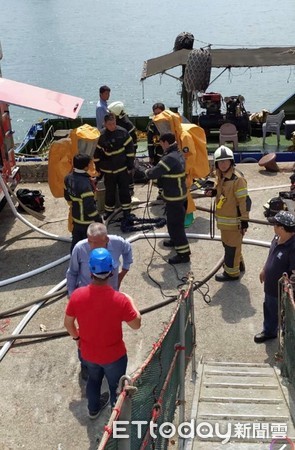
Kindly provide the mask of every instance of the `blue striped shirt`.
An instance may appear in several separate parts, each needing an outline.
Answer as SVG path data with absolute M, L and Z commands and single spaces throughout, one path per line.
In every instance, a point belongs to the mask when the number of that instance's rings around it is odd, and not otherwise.
M 66 274 L 68 294 L 70 295 L 77 287 L 86 286 L 91 282 L 91 277 L 88 262 L 91 249 L 87 239 L 85 239 L 78 242 L 73 249 L 69 266 Z M 114 269 L 113 276 L 108 279 L 108 284 L 118 291 L 118 275 L 121 262 L 123 269 L 128 270 L 133 261 L 131 244 L 121 237 L 114 235 L 108 235 L 109 239 L 107 246 L 107 248 L 111 254 L 114 262 Z

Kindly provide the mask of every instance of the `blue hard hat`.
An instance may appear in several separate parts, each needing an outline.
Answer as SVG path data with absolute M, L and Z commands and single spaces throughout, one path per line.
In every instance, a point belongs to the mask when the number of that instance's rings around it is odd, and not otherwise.
M 107 249 L 103 248 L 98 248 L 91 251 L 89 259 L 89 268 L 91 273 L 95 275 L 98 274 L 108 274 L 114 270 L 114 266 L 112 257 L 110 253 Z

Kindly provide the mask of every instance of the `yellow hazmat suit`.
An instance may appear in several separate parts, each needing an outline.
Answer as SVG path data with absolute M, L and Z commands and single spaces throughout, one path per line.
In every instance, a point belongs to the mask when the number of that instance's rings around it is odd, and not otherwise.
M 70 173 L 73 167 L 73 158 L 76 153 L 86 153 L 92 157 L 97 144 L 100 133 L 97 128 L 92 127 L 87 124 L 85 124 L 71 131 L 69 138 L 61 139 L 52 143 L 49 150 L 48 167 L 48 182 L 52 195 L 56 198 L 60 198 L 64 196 L 64 179 L 67 174 Z M 88 172 L 90 176 L 97 176 L 98 174 L 95 169 L 94 161 L 92 161 L 91 167 Z M 68 228 L 71 233 L 72 228 L 71 207 L 69 210 L 68 224 Z
M 194 178 L 199 178 L 206 177 L 210 171 L 206 143 L 206 136 L 204 130 L 200 127 L 194 124 L 188 123 L 182 123 L 180 115 L 168 110 L 166 110 L 152 118 L 161 134 L 168 132 L 171 132 L 175 134 L 177 143 L 179 148 L 183 153 L 186 161 L 186 182 L 188 190 L 187 199 L 188 203 L 187 208 L 187 215 L 191 214 L 197 209 L 191 195 L 190 190 Z

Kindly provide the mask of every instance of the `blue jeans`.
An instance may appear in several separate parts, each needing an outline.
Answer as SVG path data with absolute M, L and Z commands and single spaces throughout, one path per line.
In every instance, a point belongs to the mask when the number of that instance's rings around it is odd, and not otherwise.
M 86 394 L 88 401 L 88 408 L 90 412 L 95 412 L 100 410 L 100 404 L 101 386 L 104 375 L 106 376 L 108 382 L 110 393 L 110 397 L 111 405 L 114 406 L 117 396 L 116 392 L 120 378 L 126 373 L 127 363 L 127 356 L 126 354 L 119 359 L 111 363 L 107 364 L 101 365 L 84 360 L 82 360 L 84 365 L 88 368 L 88 379 L 86 387 Z
M 267 336 L 277 336 L 278 326 L 278 297 L 275 297 L 265 293 L 265 295 L 263 307 L 264 315 L 263 330 Z

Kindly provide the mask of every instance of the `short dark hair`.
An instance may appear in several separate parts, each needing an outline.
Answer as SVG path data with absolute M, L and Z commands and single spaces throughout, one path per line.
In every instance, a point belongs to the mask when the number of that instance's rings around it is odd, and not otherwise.
M 99 93 L 101 94 L 107 91 L 111 92 L 110 91 L 112 90 L 106 85 L 104 85 L 99 88 Z
M 90 156 L 86 154 L 76 154 L 73 159 L 73 167 L 77 169 L 82 170 L 86 168 L 89 164 L 91 160 Z
M 166 110 L 165 109 L 165 105 L 162 103 L 156 103 L 152 106 L 152 110 L 155 111 L 156 109 L 160 109 L 162 111 Z
M 165 142 L 166 140 L 170 145 L 174 143 L 175 143 L 176 139 L 174 134 L 170 132 L 168 132 L 163 134 L 159 137 L 159 141 Z
M 112 113 L 109 113 L 105 115 L 104 118 L 104 122 L 110 121 L 114 121 L 115 120 L 116 122 L 116 115 Z

